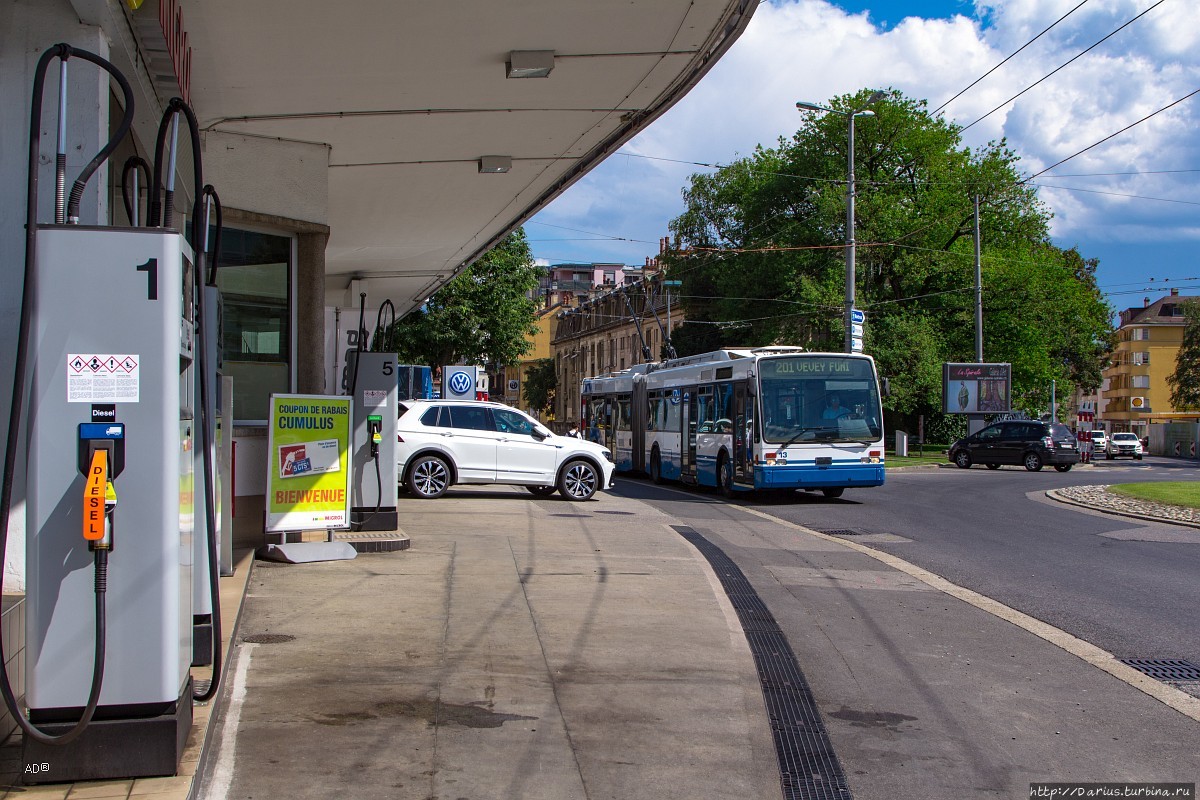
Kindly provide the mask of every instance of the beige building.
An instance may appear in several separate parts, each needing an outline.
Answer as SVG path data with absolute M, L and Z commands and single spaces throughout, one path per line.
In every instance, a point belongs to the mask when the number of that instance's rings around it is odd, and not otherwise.
M 558 325 L 558 314 L 565 308 L 557 303 L 547 308 L 539 309 L 536 314 L 537 333 L 527 338 L 533 347 L 516 365 L 508 365 L 502 369 L 500 377 L 502 381 L 492 393 L 492 399 L 501 401 L 511 406 L 525 410 L 535 417 L 547 422 L 553 422 L 555 418 L 553 409 L 545 416 L 537 409 L 530 409 L 523 393 L 527 374 L 538 361 L 553 358 L 552 340 Z
M 1185 322 L 1182 303 L 1200 298 L 1179 295 L 1176 288 L 1169 295 L 1151 303 L 1147 297 L 1143 307 L 1121 310 L 1116 346 L 1110 366 L 1104 371 L 1103 401 L 1098 416 L 1108 431 L 1132 431 L 1143 437 L 1148 435 L 1148 425 L 1158 423 L 1200 420 L 1200 413 L 1177 411 L 1170 405 L 1170 387 L 1166 379 L 1176 369 L 1176 357 L 1182 343 Z
M 558 311 L 557 328 L 552 342 L 557 374 L 557 389 L 554 410 L 556 418 L 564 427 L 580 419 L 580 388 L 583 378 L 628 368 L 647 361 L 658 361 L 665 357 L 666 334 L 684 321 L 682 311 L 670 293 L 673 288 L 660 271 L 647 272 L 640 281 L 599 295 L 574 308 Z M 643 348 L 643 338 L 649 357 Z

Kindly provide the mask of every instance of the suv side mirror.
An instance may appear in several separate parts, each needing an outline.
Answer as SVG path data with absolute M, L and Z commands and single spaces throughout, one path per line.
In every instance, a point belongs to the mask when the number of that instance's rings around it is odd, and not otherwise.
M 536 441 L 543 441 L 550 436 L 550 432 L 540 427 L 534 427 L 530 434 Z

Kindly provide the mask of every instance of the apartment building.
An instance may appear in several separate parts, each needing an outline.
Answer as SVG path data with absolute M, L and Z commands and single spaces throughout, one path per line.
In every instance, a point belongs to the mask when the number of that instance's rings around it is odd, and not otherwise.
M 580 388 L 583 378 L 628 368 L 647 361 L 657 361 L 663 359 L 666 334 L 684 321 L 678 302 L 668 293 L 675 290 L 654 265 L 649 265 L 641 279 L 617 289 L 611 289 L 572 308 L 559 311 L 556 330 L 552 343 L 556 365 L 558 388 L 555 401 L 555 417 L 563 426 L 578 421 L 580 416 Z
M 1185 421 L 1200 421 L 1200 413 L 1177 411 L 1170 405 L 1170 387 L 1166 379 L 1176 369 L 1176 357 L 1182 343 L 1185 321 L 1183 305 L 1188 301 L 1200 301 L 1200 297 L 1182 296 L 1173 288 L 1169 295 L 1151 303 L 1147 296 L 1143 306 L 1121 310 L 1116 346 L 1110 365 L 1104 372 L 1104 384 L 1101 390 L 1104 402 L 1098 417 L 1109 431 L 1131 431 L 1145 438 L 1150 424 Z

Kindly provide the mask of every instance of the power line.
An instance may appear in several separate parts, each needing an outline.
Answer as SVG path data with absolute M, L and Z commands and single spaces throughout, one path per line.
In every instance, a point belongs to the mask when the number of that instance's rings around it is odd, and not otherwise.
M 647 240 L 641 240 L 617 236 L 558 225 L 531 220 L 525 224 L 533 224 L 565 230 L 578 233 L 582 233 L 590 235 L 618 241 L 625 241 L 649 244 L 656 244 Z
M 1024 44 L 1019 48 L 955 95 L 931 112 L 932 116 L 943 109 L 952 102 L 991 74 L 1010 60 L 1081 7 L 1089 1 L 1083 0 L 1081 2 L 1053 23 Z
M 1150 11 L 1166 0 L 1159 0 L 1157 2 L 1093 44 L 1014 96 L 1003 102 L 970 124 L 960 129 L 960 133 L 964 132 L 1030 90 L 1049 78 L 1114 35 L 1119 32 Z
M 1200 88 L 1173 102 L 1098 141 L 1067 157 L 1025 179 L 1019 183 L 1027 183 L 1060 165 L 1117 136 L 1162 112 L 1167 110 L 1199 93 Z
M 1144 196 L 1098 190 L 1041 183 L 1029 183 L 1028 185 L 1051 189 L 1057 189 L 1097 194 L 1133 199 L 1193 205 L 1200 205 L 1199 201 L 1192 201 Z

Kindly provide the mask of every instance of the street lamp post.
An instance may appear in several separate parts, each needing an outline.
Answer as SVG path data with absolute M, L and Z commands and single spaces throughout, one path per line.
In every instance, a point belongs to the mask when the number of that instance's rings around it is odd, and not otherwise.
M 853 352 L 853 311 L 855 304 L 855 197 L 854 142 L 855 118 L 859 116 L 874 116 L 874 112 L 865 107 L 875 104 L 886 95 L 878 90 L 870 96 L 863 107 L 846 111 L 840 111 L 813 103 L 802 101 L 796 103 L 797 109 L 807 111 L 822 111 L 830 113 L 844 114 L 848 122 L 847 196 L 846 244 L 845 249 L 845 269 L 844 352 L 849 353 Z

